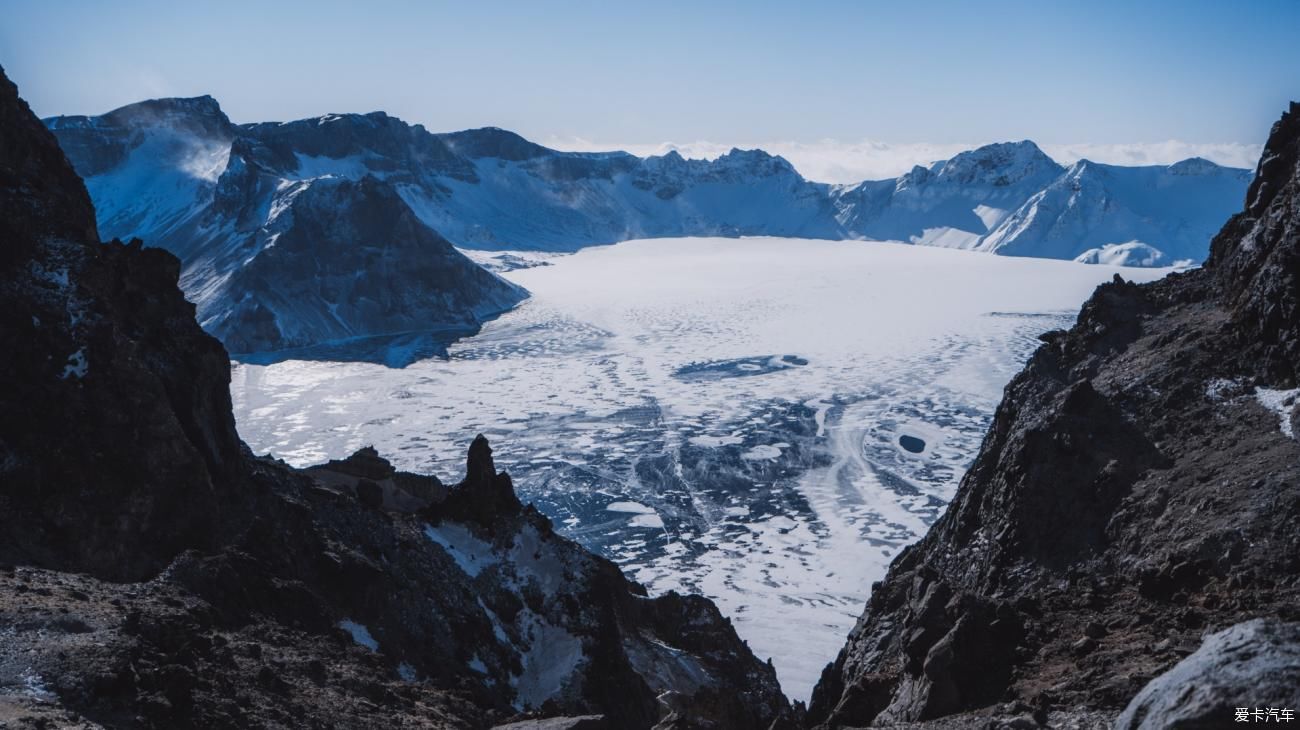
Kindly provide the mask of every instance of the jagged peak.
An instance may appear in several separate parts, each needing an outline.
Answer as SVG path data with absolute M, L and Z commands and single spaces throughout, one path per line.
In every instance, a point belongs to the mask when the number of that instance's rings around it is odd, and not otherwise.
M 896 179 L 895 190 L 900 191 L 922 184 L 934 177 L 935 173 L 933 169 L 918 165 L 914 165 L 911 170 Z
M 1229 234 L 1242 216 L 1257 218 L 1267 211 L 1284 191 L 1295 193 L 1300 185 L 1300 102 L 1291 102 L 1289 108 L 1273 126 L 1247 192 L 1244 212 L 1230 222 L 1214 241 L 1208 266 L 1213 266 L 1235 252 L 1257 250 L 1255 235 L 1248 240 L 1233 241 Z M 1289 204 L 1294 208 L 1300 208 L 1300 200 L 1282 200 L 1282 204 Z
M 772 155 L 764 150 L 758 148 L 744 149 L 736 147 L 732 147 L 728 152 L 718 158 L 719 160 L 724 159 L 735 159 L 742 160 L 751 159 L 756 160 L 779 159 L 778 156 Z
M 1300 292 L 1300 103 L 1292 102 L 1289 108 L 1273 126 L 1247 193 L 1244 211 L 1231 218 L 1213 241 L 1205 268 L 1212 271 L 1224 298 L 1232 307 L 1240 331 L 1253 333 L 1263 349 L 1251 359 L 1273 379 L 1281 381 L 1300 381 Z
M 1272 128 L 1247 195 L 1247 213 L 1258 214 L 1268 207 L 1287 182 L 1294 182 L 1300 172 L 1297 168 L 1300 163 L 1300 102 L 1292 101 L 1287 110 Z
M 715 160 L 716 164 L 741 166 L 750 168 L 757 167 L 767 168 L 768 172 L 795 172 L 795 168 L 784 158 L 778 155 L 773 155 L 762 149 L 742 149 L 733 147 L 730 151 Z
M 960 153 L 942 164 L 938 171 L 940 177 L 963 183 L 982 181 L 997 185 L 1007 185 L 1041 172 L 1059 173 L 1063 168 L 1039 148 L 1036 143 L 1029 140 L 1023 140 L 1016 142 L 1004 142 L 985 145 L 975 149 Z

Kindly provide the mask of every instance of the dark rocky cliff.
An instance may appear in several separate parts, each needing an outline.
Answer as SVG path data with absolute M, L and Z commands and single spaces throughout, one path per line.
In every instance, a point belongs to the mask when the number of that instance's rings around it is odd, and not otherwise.
M 672 594 L 653 598 L 607 561 L 556 535 L 545 518 L 516 499 L 509 476 L 495 470 L 489 445 L 481 437 L 470 447 L 465 479 L 449 488 L 433 477 L 399 473 L 369 448 L 345 460 L 302 471 L 250 454 L 235 434 L 228 394 L 229 362 L 220 343 L 201 331 L 176 285 L 179 265 L 171 254 L 137 244 L 99 243 L 91 201 L 55 142 L 0 72 L 0 437 L 0 727 L 399 727 L 485 728 L 516 716 L 599 715 L 604 728 L 764 728 L 791 714 L 770 666 L 757 660 L 709 600 Z
M 957 718 L 934 727 L 979 727 L 999 715 L 1021 715 L 1025 727 L 1048 721 L 1104 727 L 1148 681 L 1194 650 L 1203 634 L 1259 617 L 1300 618 L 1300 457 L 1295 403 L 1300 346 L 1300 108 L 1295 103 L 1273 130 L 1242 212 L 1233 217 L 1214 241 L 1207 266 L 1141 287 L 1118 280 L 1097 289 L 1071 330 L 1053 332 L 1008 388 L 979 454 L 949 509 L 923 540 L 897 557 L 835 662 L 826 668 L 809 708 L 810 720 L 837 727 Z M 1248 675 L 1197 708 L 1210 714 L 1194 718 L 1150 715 L 1146 727 L 1220 727 L 1232 721 L 1231 701 L 1290 706 L 1300 697 L 1241 697 L 1260 687 Z M 1240 630 L 1239 635 L 1295 635 L 1294 629 Z M 1180 676 L 1203 676 L 1203 668 L 1180 670 Z
M 220 345 L 195 327 L 193 310 L 174 285 L 179 268 L 172 255 L 134 245 L 100 244 L 89 196 L 54 140 L 20 100 L 13 84 L 0 76 L 0 187 L 0 352 L 4 353 L 0 392 L 0 466 L 0 510 L 6 524 L 0 538 L 3 552 L 114 578 L 137 578 L 156 570 L 181 548 L 205 545 L 213 539 L 211 517 L 239 489 L 240 447 L 230 409 L 228 360 Z

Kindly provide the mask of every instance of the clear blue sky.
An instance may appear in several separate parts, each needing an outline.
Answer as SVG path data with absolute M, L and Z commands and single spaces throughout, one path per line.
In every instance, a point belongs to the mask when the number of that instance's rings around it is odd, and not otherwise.
M 597 141 L 874 139 L 889 142 L 944 142 L 1029 138 L 1045 142 L 1260 142 L 1289 99 L 1300 98 L 1300 1 L 1184 2 L 691 2 L 312 2 L 78 2 L 58 0 L 0 0 L 0 61 L 39 114 L 98 113 L 146 97 L 212 93 L 235 121 L 283 120 L 331 112 L 384 110 L 437 131 L 491 125 L 511 128 L 533 138 L 578 137 Z

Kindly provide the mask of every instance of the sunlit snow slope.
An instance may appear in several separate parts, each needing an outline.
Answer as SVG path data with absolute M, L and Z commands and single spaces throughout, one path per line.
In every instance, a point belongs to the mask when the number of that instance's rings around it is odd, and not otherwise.
M 654 591 L 674 589 L 704 593 L 718 602 L 760 657 L 772 656 L 787 693 L 805 700 L 825 663 L 833 659 L 870 589 L 896 551 L 917 538 L 948 501 L 978 445 L 1002 388 L 1037 344 L 1037 334 L 1066 324 L 1094 286 L 1119 272 L 1127 279 L 1152 280 L 1167 270 L 1127 269 L 892 244 L 755 238 L 638 241 L 545 258 L 542 265 L 503 274 L 534 293 L 531 299 L 452 348 L 450 360 L 424 360 L 399 371 L 368 364 L 290 361 L 270 366 L 236 365 L 231 386 L 241 435 L 257 450 L 307 465 L 375 443 L 402 468 L 424 471 L 459 461 L 466 436 L 485 432 L 523 493 L 571 536 L 615 559 Z

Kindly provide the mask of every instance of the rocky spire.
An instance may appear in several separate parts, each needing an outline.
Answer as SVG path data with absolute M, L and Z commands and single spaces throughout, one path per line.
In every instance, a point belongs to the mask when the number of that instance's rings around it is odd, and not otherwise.
M 483 484 L 490 483 L 496 475 L 496 471 L 492 457 L 492 450 L 488 441 L 482 434 L 478 434 L 471 444 L 468 453 L 466 465 L 466 476 L 464 484 Z
M 523 508 L 514 490 L 512 480 L 508 474 L 496 471 L 489 441 L 480 433 L 473 441 L 468 451 L 465 478 L 451 490 L 447 500 L 431 508 L 435 517 L 475 522 L 482 525 L 489 525 L 502 517 L 517 515 Z

